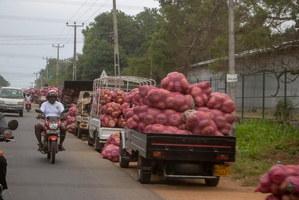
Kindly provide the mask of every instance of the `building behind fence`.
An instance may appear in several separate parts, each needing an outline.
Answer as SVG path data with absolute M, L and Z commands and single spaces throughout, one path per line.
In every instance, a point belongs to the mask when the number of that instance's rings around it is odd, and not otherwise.
M 236 85 L 236 95 L 235 99 L 237 107 L 236 114 L 238 117 L 245 118 L 259 118 L 276 119 L 288 117 L 291 120 L 299 120 L 299 76 L 297 79 L 297 75 L 293 75 L 289 73 L 285 73 L 278 81 L 273 73 L 267 72 L 260 72 L 262 73 L 248 74 L 243 74 L 239 75 Z M 225 78 L 213 77 L 205 79 L 197 79 L 197 82 L 210 81 L 213 92 L 218 92 L 227 93 L 228 89 L 228 85 Z M 283 115 L 289 115 L 287 116 L 281 116 Z

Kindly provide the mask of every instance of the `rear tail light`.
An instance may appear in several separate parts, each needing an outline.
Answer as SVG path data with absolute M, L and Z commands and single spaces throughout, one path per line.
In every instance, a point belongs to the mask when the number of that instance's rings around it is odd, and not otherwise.
M 164 157 L 165 156 L 164 152 L 154 151 L 153 154 L 154 157 Z
M 228 160 L 229 158 L 230 157 L 226 154 L 217 154 L 216 157 L 217 160 Z

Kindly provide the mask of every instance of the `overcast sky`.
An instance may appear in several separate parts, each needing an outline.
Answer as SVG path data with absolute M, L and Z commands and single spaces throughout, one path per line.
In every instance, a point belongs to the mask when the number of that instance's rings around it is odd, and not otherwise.
M 83 37 L 81 33 L 82 29 L 91 22 L 98 15 L 104 12 L 111 11 L 113 7 L 113 0 L 0 0 L 0 74 L 13 86 L 17 87 L 28 88 L 34 85 L 34 81 L 38 75 L 36 75 L 41 69 L 45 69 L 46 63 L 46 57 L 57 58 L 57 47 L 51 46 L 64 46 L 59 49 L 59 58 L 64 59 L 73 57 L 74 49 L 74 28 L 66 26 L 66 22 L 72 25 L 76 22 L 78 26 L 84 23 L 84 27 L 77 27 L 77 53 L 81 53 L 83 45 Z M 159 8 L 159 3 L 155 0 L 116 0 L 116 8 L 129 15 L 135 15 L 144 10 L 144 7 L 151 8 Z

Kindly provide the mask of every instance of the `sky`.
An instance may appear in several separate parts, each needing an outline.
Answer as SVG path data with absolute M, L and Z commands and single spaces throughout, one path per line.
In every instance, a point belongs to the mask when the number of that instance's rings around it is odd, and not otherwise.
M 77 27 L 77 34 L 76 38 L 77 42 L 76 49 L 76 53 L 82 53 L 83 41 L 83 36 L 81 32 L 88 25 L 92 22 L 94 22 L 94 18 L 104 12 L 110 12 L 113 8 L 113 0 L 0 0 L 0 74 L 5 80 L 9 81 L 11 86 L 25 88 L 34 87 L 34 81 L 39 75 L 40 70 L 46 68 L 46 58 L 57 58 L 58 48 L 59 50 L 59 59 L 63 59 L 72 58 L 74 53 L 74 26 L 74 22 L 80 26 L 84 23 L 83 27 Z M 159 4 L 157 0 L 116 0 L 116 8 L 129 15 L 135 15 L 144 10 L 145 7 L 150 8 L 158 8 Z M 70 24 L 67 27 L 66 23 Z

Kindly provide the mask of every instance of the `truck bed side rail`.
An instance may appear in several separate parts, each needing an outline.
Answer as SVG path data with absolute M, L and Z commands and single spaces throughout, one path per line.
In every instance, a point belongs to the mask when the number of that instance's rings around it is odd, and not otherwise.
M 235 150 L 236 138 L 232 136 L 214 136 L 192 135 L 167 134 L 153 133 L 145 133 L 130 129 L 126 135 L 128 140 L 127 147 L 139 152 L 139 154 L 146 158 L 151 159 L 176 160 L 196 161 L 213 162 L 235 162 Z

